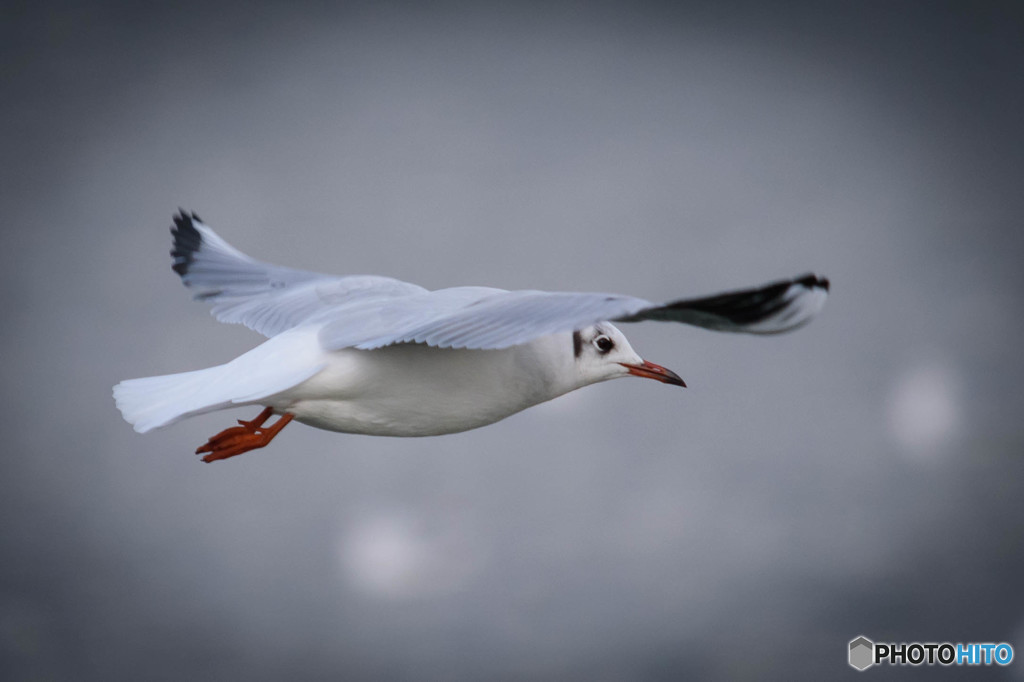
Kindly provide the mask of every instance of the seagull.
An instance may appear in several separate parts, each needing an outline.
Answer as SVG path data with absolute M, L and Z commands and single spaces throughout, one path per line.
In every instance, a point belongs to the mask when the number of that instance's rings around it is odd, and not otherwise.
M 197 299 L 212 303 L 212 314 L 223 323 L 240 323 L 268 337 L 265 342 L 225 364 L 183 373 L 125 380 L 112 387 L 116 407 L 139 434 L 197 415 L 243 405 L 263 406 L 258 416 L 218 433 L 196 450 L 204 462 L 223 460 L 267 445 L 292 420 L 323 429 L 356 434 L 413 437 L 456 433 L 494 423 L 527 408 L 594 383 L 630 376 L 652 379 L 669 385 L 686 386 L 675 372 L 641 358 L 613 322 L 674 321 L 720 331 L 769 335 L 805 325 L 822 308 L 830 286 L 826 278 L 811 274 L 743 290 L 661 304 L 620 294 L 516 291 L 485 287 L 456 287 L 432 291 L 394 278 L 373 275 L 331 276 L 256 261 L 227 243 L 195 214 L 181 210 L 173 218 L 172 268 Z

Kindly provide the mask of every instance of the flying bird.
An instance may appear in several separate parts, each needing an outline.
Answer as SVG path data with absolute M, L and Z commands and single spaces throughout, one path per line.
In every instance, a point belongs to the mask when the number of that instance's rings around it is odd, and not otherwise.
M 112 388 L 116 406 L 137 432 L 144 433 L 188 417 L 242 405 L 263 406 L 259 416 L 218 433 L 197 449 L 204 462 L 223 460 L 267 445 L 291 420 L 338 432 L 394 436 L 431 436 L 458 432 L 489 425 L 524 409 L 597 382 L 633 375 L 685 387 L 677 373 L 641 358 L 613 322 L 674 321 L 720 331 L 771 334 L 792 330 L 808 322 L 822 308 L 830 285 L 827 279 L 811 274 L 743 290 L 662 304 L 620 294 L 514 291 L 483 287 L 457 287 L 431 291 L 407 282 L 377 275 L 331 276 L 264 263 L 247 256 L 223 240 L 194 213 L 181 211 L 173 218 L 172 268 L 198 299 L 212 303 L 212 313 L 220 322 L 241 323 L 269 339 L 226 364 L 184 373 L 125 380 Z

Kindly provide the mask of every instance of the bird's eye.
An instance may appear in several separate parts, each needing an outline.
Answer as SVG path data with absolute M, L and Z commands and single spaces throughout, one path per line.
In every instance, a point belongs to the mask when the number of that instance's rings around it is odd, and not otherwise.
M 595 346 L 601 354 L 606 354 L 614 347 L 614 343 L 608 336 L 602 335 L 595 338 L 593 342 Z

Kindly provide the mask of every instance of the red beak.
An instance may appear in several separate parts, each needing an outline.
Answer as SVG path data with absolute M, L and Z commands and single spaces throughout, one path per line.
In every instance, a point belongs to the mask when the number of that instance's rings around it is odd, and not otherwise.
M 649 362 L 645 360 L 639 365 L 624 363 L 619 363 L 628 369 L 629 374 L 644 378 L 654 379 L 664 383 L 686 387 L 685 382 L 675 373 L 659 365 Z

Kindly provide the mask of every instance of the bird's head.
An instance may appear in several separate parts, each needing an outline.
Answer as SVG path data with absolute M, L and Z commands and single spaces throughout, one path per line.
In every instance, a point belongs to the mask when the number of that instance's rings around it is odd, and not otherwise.
M 634 376 L 653 379 L 666 383 L 685 387 L 683 380 L 675 373 L 659 365 L 643 360 L 632 348 L 623 333 L 610 323 L 604 322 L 573 332 L 573 354 L 577 372 L 584 385 L 627 376 Z

